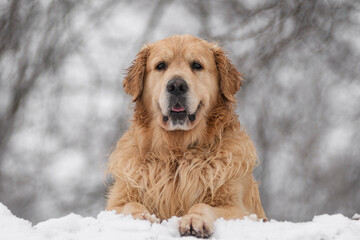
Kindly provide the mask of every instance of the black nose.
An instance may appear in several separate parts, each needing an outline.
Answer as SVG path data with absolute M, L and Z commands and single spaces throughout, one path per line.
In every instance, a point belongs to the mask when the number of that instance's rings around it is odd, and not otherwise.
M 188 89 L 188 85 L 187 84 L 183 79 L 179 78 L 174 78 L 170 80 L 167 85 L 167 90 L 170 94 L 178 96 L 178 95 L 182 95 L 186 93 Z

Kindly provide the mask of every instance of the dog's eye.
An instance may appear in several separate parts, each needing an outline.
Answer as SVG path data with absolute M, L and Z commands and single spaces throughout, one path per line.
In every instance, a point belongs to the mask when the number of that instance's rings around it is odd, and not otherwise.
M 165 62 L 161 62 L 157 64 L 155 68 L 157 70 L 165 70 L 167 66 L 166 66 Z
M 203 69 L 203 66 L 198 62 L 194 61 L 191 65 L 191 68 L 194 70 L 199 70 Z

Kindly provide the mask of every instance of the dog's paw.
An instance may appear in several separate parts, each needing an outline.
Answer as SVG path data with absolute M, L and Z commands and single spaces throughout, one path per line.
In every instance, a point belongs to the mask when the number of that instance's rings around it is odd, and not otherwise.
M 151 222 L 152 223 L 160 223 L 160 219 L 158 218 L 154 215 L 152 215 L 148 212 L 144 212 L 140 213 L 132 214 L 132 215 L 135 219 L 146 220 Z
M 214 229 L 214 225 L 212 221 L 199 214 L 188 214 L 182 217 L 182 218 L 179 222 L 179 229 L 181 236 L 194 236 L 200 238 L 209 238 L 213 233 Z

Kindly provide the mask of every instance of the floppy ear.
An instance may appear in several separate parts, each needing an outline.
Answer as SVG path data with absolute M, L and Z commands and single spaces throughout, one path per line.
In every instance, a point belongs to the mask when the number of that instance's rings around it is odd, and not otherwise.
M 212 49 L 215 59 L 215 61 L 219 75 L 219 82 L 220 90 L 222 94 L 227 100 L 231 102 L 235 102 L 234 94 L 235 96 L 235 94 L 239 89 L 242 84 L 242 74 L 238 72 L 234 65 L 231 62 L 227 57 L 225 52 L 219 47 L 215 45 Z
M 133 61 L 131 66 L 127 69 L 127 75 L 124 80 L 123 83 L 123 87 L 126 93 L 132 96 L 132 101 L 134 102 L 138 100 L 142 93 L 144 80 L 146 69 L 146 64 L 150 49 L 149 45 L 145 45 L 142 49 L 136 56 L 135 60 Z

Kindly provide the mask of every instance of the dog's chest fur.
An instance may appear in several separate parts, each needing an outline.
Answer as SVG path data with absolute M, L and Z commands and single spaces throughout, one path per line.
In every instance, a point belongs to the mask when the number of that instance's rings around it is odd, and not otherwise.
M 200 202 L 212 205 L 218 205 L 226 201 L 226 189 L 223 188 L 225 182 L 234 177 L 234 163 L 229 154 L 223 151 L 199 151 L 199 149 L 188 149 L 187 151 L 179 150 L 175 150 L 169 153 L 167 159 L 161 158 L 151 154 L 148 155 L 138 171 L 137 183 L 140 200 L 147 208 L 151 212 L 155 214 L 163 220 L 175 215 L 180 216 L 187 212 L 191 206 Z

